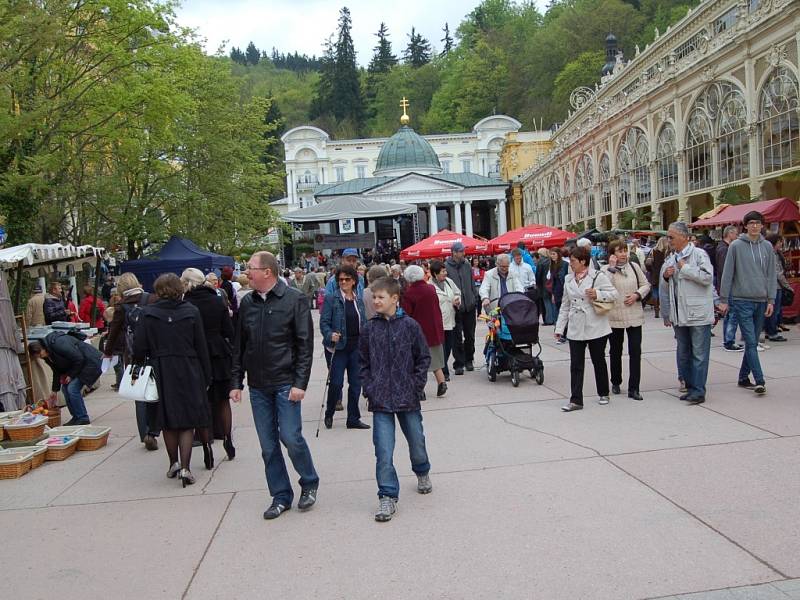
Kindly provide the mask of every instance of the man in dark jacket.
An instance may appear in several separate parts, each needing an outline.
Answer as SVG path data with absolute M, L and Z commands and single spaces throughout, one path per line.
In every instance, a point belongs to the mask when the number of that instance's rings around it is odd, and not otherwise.
M 44 300 L 43 310 L 46 324 L 51 324 L 59 321 L 68 322 L 71 318 L 62 294 L 62 287 L 61 283 L 57 281 L 50 282 L 49 291 Z
M 476 309 L 476 298 L 472 275 L 472 269 L 465 259 L 464 246 L 461 242 L 457 242 L 452 245 L 452 256 L 445 261 L 448 276 L 458 287 L 461 293 L 461 303 L 456 311 L 454 333 L 454 346 L 453 350 L 454 362 L 454 375 L 463 375 L 465 367 L 467 371 L 474 371 L 473 361 L 475 350 L 475 332 L 477 316 Z
M 723 231 L 723 238 L 716 248 L 715 253 L 714 270 L 716 291 L 719 294 L 721 280 L 727 254 L 729 247 L 737 238 L 739 234 L 738 226 L 733 225 L 727 225 Z M 732 311 L 728 311 L 724 318 L 723 325 L 723 349 L 730 352 L 738 352 L 744 350 L 744 346 L 736 343 L 736 334 L 738 323 L 736 314 Z M 725 303 L 729 303 L 729 299 L 724 299 Z
M 280 271 L 276 258 L 269 252 L 262 251 L 254 254 L 248 262 L 247 273 L 253 291 L 243 298 L 236 327 L 230 399 L 240 403 L 244 376 L 247 375 L 252 410 L 265 464 L 267 483 L 274 501 L 264 514 L 264 519 L 275 519 L 291 507 L 294 494 L 279 444 L 283 441 L 295 470 L 300 474 L 301 496 L 297 507 L 302 510 L 310 508 L 315 504 L 319 480 L 306 442 L 302 435 L 301 403 L 310 378 L 313 353 L 313 327 L 311 314 L 305 297 L 300 291 L 290 288 L 278 278 Z
M 29 351 L 32 357 L 42 358 L 51 367 L 53 374 L 52 391 L 49 398 L 50 403 L 55 402 L 59 388 L 63 393 L 72 419 L 65 425 L 88 425 L 90 421 L 81 392 L 84 386 L 91 387 L 101 375 L 102 355 L 97 349 L 73 336 L 62 332 L 52 332 L 43 339 L 29 344 Z

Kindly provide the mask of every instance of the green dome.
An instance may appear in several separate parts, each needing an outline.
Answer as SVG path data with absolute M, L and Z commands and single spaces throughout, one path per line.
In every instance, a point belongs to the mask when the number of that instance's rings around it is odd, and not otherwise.
M 380 151 L 374 173 L 375 176 L 400 174 L 399 171 L 425 171 L 432 172 L 425 174 L 441 173 L 442 169 L 437 156 L 430 143 L 419 135 L 410 127 L 404 125 L 384 144 Z

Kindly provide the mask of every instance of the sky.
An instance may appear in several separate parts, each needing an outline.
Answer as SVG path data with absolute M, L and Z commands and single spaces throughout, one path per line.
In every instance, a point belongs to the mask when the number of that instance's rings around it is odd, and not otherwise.
M 344 5 L 350 9 L 353 25 L 352 32 L 359 65 L 367 66 L 377 39 L 374 34 L 382 21 L 386 22 L 394 53 L 400 56 L 407 43 L 412 26 L 432 43 L 437 51 L 441 50 L 444 24 L 448 22 L 452 34 L 463 19 L 480 1 L 475 0 L 312 0 L 184 0 L 177 12 L 180 25 L 196 29 L 199 35 L 206 40 L 206 52 L 213 54 L 221 44 L 227 43 L 226 52 L 234 45 L 244 50 L 251 39 L 259 49 L 270 52 L 274 46 L 281 51 L 320 56 L 323 52 L 323 43 L 330 34 L 336 31 L 339 9 Z M 534 0 L 542 11 L 548 0 Z

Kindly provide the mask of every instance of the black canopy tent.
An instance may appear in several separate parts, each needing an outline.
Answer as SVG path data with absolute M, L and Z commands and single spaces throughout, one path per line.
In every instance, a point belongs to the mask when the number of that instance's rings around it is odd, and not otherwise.
M 170 272 L 180 275 L 184 269 L 192 267 L 200 270 L 205 273 L 220 269 L 225 266 L 234 267 L 234 258 L 207 251 L 202 249 L 188 239 L 172 236 L 159 252 L 139 259 L 126 261 L 121 266 L 121 271 L 135 274 L 146 290 L 152 290 L 153 283 L 159 275 Z

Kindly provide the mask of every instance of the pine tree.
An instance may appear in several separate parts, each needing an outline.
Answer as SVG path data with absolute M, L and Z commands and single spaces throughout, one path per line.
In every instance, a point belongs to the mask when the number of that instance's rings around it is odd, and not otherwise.
M 391 43 L 388 39 L 388 29 L 384 22 L 381 22 L 379 30 L 375 35 L 378 37 L 378 44 L 374 49 L 374 54 L 368 68 L 368 73 L 385 73 L 389 71 L 391 67 L 397 64 L 397 58 L 392 52 Z
M 230 56 L 231 60 L 238 64 L 242 65 L 246 65 L 247 61 L 244 53 L 237 47 L 232 47 L 230 52 Z
M 449 28 L 449 24 L 446 22 L 443 30 L 444 34 L 444 38 L 440 40 L 443 44 L 443 50 L 441 55 L 447 55 L 452 49 L 454 44 L 453 39 L 450 34 Z
M 428 40 L 421 35 L 416 33 L 414 26 L 409 36 L 409 42 L 404 53 L 404 62 L 415 68 L 422 66 L 430 62 L 431 58 L 431 46 Z
M 246 60 L 247 64 L 252 65 L 257 65 L 260 59 L 260 52 L 251 40 L 247 47 L 245 52 Z

